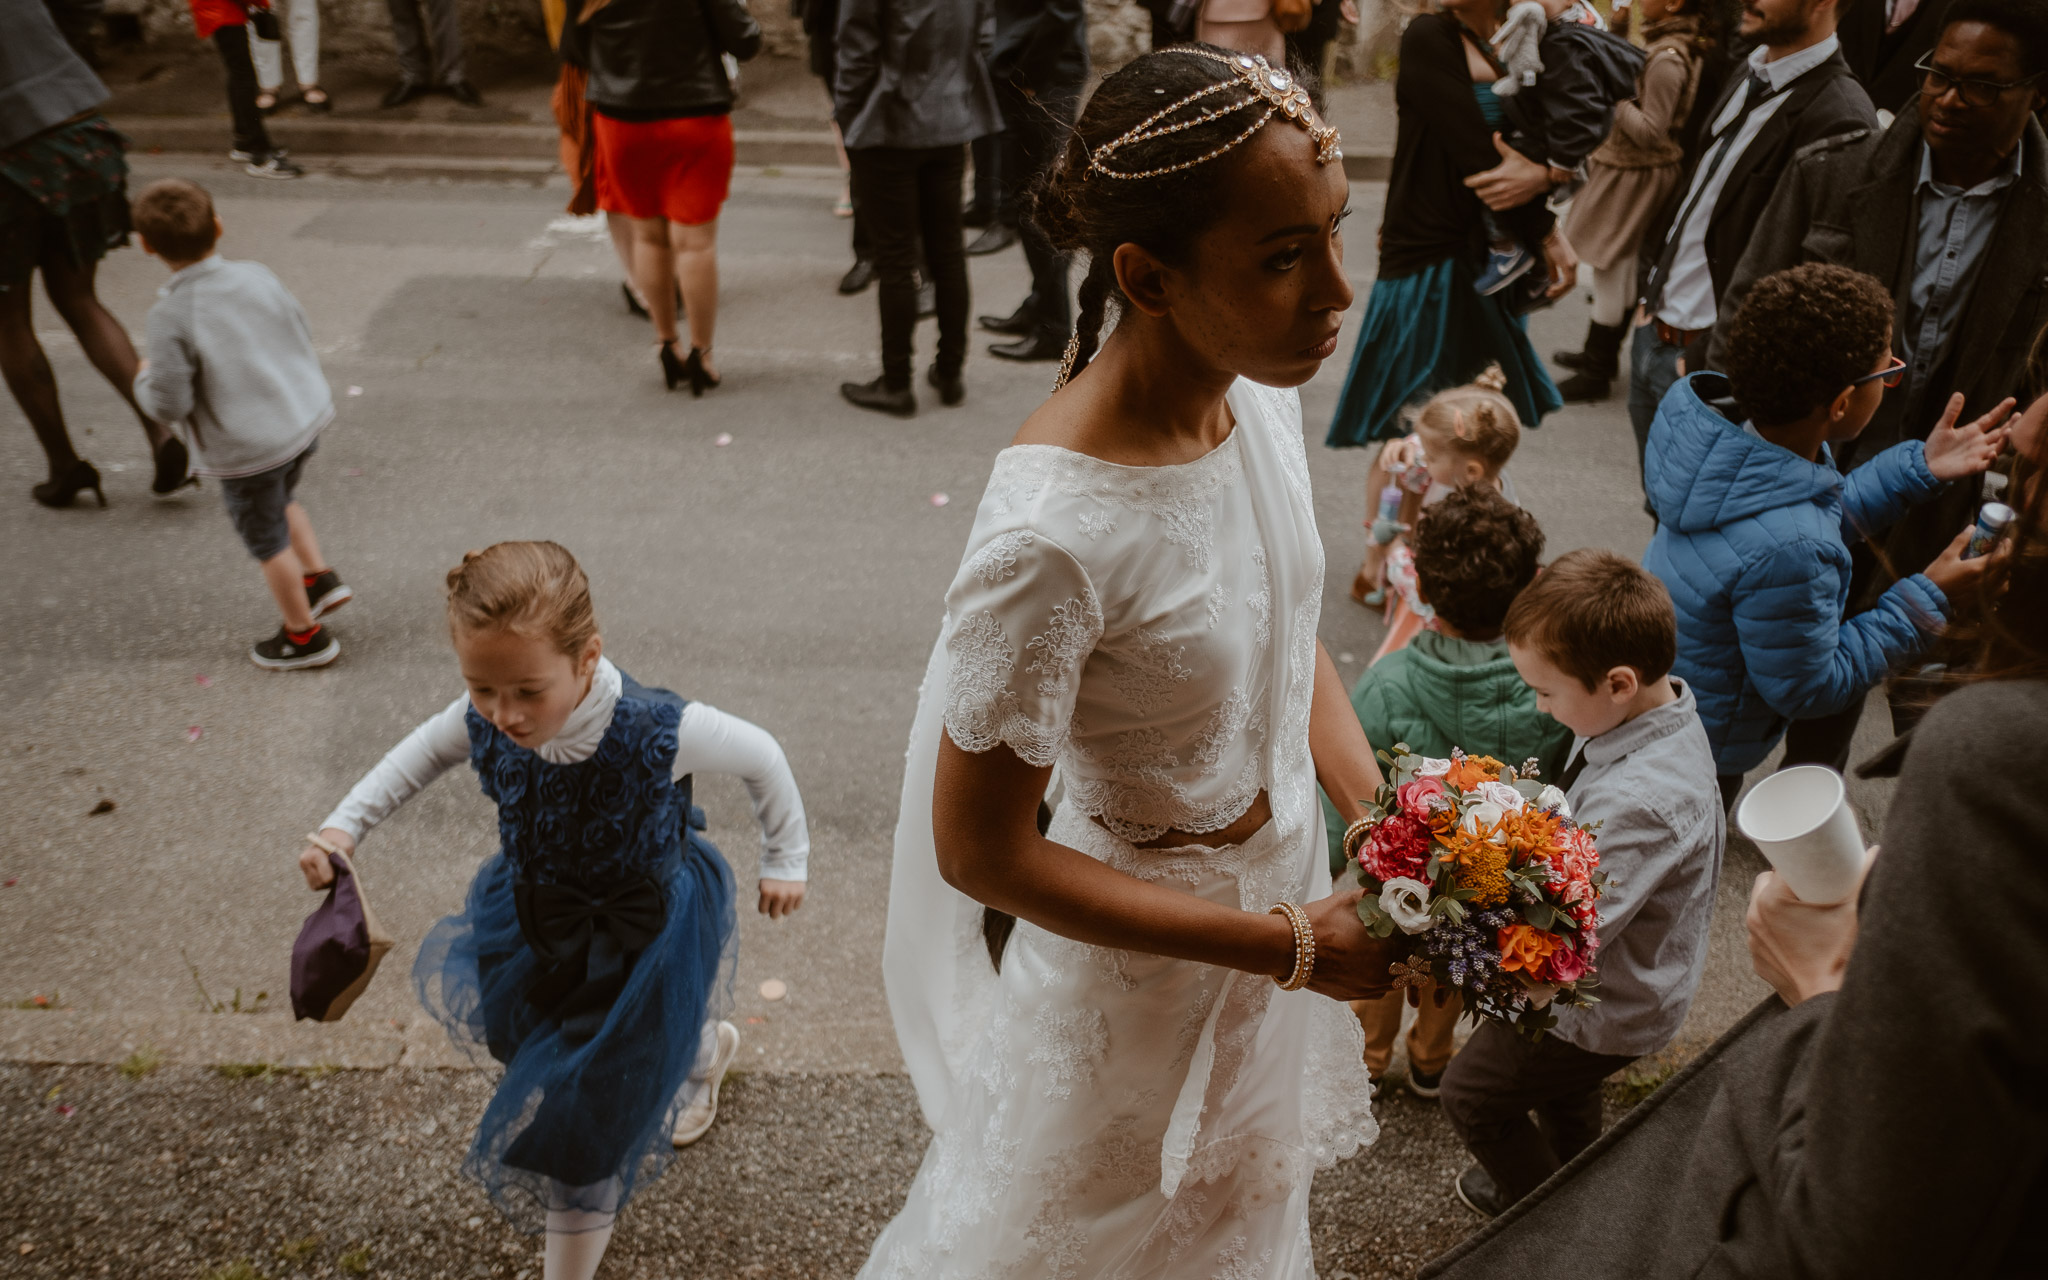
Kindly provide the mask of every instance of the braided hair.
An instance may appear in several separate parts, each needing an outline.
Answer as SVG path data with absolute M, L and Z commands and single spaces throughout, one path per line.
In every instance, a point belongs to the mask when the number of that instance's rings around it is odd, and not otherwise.
M 1212 45 L 1193 43 L 1141 56 L 1106 78 L 1093 94 L 1055 161 L 1037 181 L 1031 194 L 1031 215 L 1057 251 L 1087 254 L 1090 264 L 1079 288 L 1074 357 L 1066 377 L 1079 372 L 1099 349 L 1105 322 L 1128 302 L 1116 280 L 1112 257 L 1120 244 L 1136 244 L 1169 266 L 1186 262 L 1194 241 L 1224 215 L 1228 199 L 1222 166 L 1234 146 L 1258 130 L 1247 128 L 1268 105 L 1253 97 L 1232 108 L 1236 94 L 1229 91 L 1191 102 L 1116 153 L 1118 166 L 1148 175 L 1124 179 L 1090 171 L 1096 152 L 1115 145 L 1169 105 L 1240 78 L 1222 59 L 1238 55 Z

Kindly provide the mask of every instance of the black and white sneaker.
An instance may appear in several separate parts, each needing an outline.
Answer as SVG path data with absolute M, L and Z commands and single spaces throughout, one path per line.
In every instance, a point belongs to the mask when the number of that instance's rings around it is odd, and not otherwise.
M 246 149 L 234 148 L 227 154 L 231 162 L 246 164 L 256 162 L 259 154 Z
M 334 636 L 324 628 L 316 625 L 313 633 L 295 641 L 287 629 L 281 627 L 277 634 L 256 644 L 250 651 L 251 660 L 258 666 L 272 670 L 292 670 L 324 666 L 339 657 L 340 647 Z
M 1434 1099 L 1440 1096 L 1443 1073 L 1441 1069 L 1433 1073 L 1422 1072 L 1411 1066 L 1407 1074 L 1407 1087 L 1415 1096 L 1425 1099 Z
M 289 159 L 283 150 L 276 150 L 255 158 L 245 166 L 245 172 L 257 177 L 276 179 L 294 179 L 303 176 L 304 170 Z
M 305 585 L 311 617 L 317 621 L 349 601 L 355 596 L 353 590 L 340 580 L 336 572 L 331 569 L 321 572 Z

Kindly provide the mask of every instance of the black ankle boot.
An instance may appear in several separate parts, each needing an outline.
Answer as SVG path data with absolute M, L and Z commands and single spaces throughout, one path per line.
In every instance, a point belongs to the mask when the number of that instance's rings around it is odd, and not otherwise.
M 1558 387 L 1565 403 L 1589 403 L 1606 399 L 1619 372 L 1619 349 L 1626 332 L 1625 327 L 1590 323 L 1584 350 L 1567 362 L 1561 352 L 1558 363 L 1579 372 Z
M 908 387 L 890 388 L 885 377 L 879 377 L 868 383 L 841 383 L 841 395 L 850 403 L 862 408 L 906 418 L 916 414 L 916 398 Z

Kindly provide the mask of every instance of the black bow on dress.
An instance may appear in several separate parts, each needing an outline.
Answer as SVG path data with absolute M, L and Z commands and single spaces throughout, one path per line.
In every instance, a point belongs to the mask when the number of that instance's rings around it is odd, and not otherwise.
M 527 993 L 528 1002 L 560 1017 L 564 1039 L 577 1044 L 594 1036 L 624 985 L 629 959 L 657 939 L 667 921 L 666 901 L 659 883 L 643 875 L 598 892 L 574 884 L 517 882 L 513 900 L 523 935 L 540 960 L 540 971 Z

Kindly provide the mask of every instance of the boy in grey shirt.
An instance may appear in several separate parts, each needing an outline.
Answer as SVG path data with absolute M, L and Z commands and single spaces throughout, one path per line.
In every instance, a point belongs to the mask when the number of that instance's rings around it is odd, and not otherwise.
M 1456 1192 L 1470 1208 L 1492 1217 L 1529 1192 L 1600 1135 L 1600 1083 L 1641 1056 L 1665 1049 L 1682 1025 L 1702 975 L 1725 838 L 1725 820 L 1712 754 L 1689 687 L 1668 675 L 1677 651 L 1672 600 L 1656 577 L 1611 551 L 1580 550 L 1561 557 L 1518 595 L 1503 624 L 1511 659 L 1545 711 L 1577 735 L 1559 783 L 1575 820 L 1596 827 L 1602 870 L 1611 878 L 1599 901 L 1598 1004 L 1559 1010 L 1556 1027 L 1536 1042 L 1499 1023 L 1483 1023 L 1447 1068 L 1440 1088 L 1444 1112 L 1479 1163 L 1459 1176 Z
M 133 224 L 145 252 L 162 259 L 173 273 L 147 317 L 147 355 L 133 387 L 139 404 L 158 421 L 186 423 L 198 473 L 219 478 L 231 523 L 261 567 L 283 617 L 277 634 L 252 646 L 251 659 L 258 665 L 276 671 L 324 666 L 339 656 L 339 643 L 319 619 L 354 596 L 323 558 L 308 515 L 294 493 L 320 434 L 335 412 L 302 309 L 274 274 L 258 263 L 223 260 L 214 250 L 223 229 L 207 192 L 191 182 L 168 178 L 145 187 L 133 204 Z

